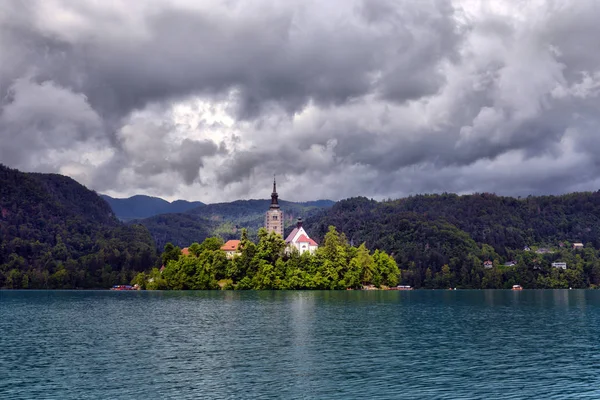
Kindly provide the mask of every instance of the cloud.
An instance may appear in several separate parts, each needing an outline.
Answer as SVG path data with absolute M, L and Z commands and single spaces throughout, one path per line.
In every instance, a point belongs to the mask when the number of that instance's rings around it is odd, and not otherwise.
M 58 86 L 52 81 L 38 83 L 28 78 L 22 78 L 14 81 L 7 91 L 5 102 L 0 115 L 0 130 L 3 139 L 0 148 L 0 159 L 10 165 L 27 168 L 32 162 L 39 165 L 50 164 L 46 167 L 55 168 L 59 166 L 61 160 L 48 157 L 52 151 L 61 151 L 70 149 L 82 143 L 96 143 L 102 140 L 102 119 L 90 106 L 85 95 Z
M 383 198 L 430 191 L 489 191 L 518 195 L 597 189 L 600 168 L 595 156 L 600 148 L 600 137 L 596 132 L 600 87 L 600 56 L 593 51 L 600 12 L 593 0 L 515 3 L 511 1 L 444 0 L 402 1 L 382 0 L 255 2 L 170 0 L 152 2 L 41 0 L 27 2 L 8 0 L 0 4 L 0 162 L 25 170 L 52 171 L 68 174 L 94 189 L 116 195 L 143 193 L 172 198 L 215 201 L 268 196 L 272 174 L 277 173 L 282 198 L 302 200 L 327 197 L 335 199 L 356 195 Z

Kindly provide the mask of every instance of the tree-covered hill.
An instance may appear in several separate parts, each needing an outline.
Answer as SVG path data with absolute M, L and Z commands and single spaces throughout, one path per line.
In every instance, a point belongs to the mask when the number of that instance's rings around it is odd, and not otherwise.
M 197 201 L 191 202 L 184 200 L 178 200 L 170 202 L 160 198 L 142 195 L 137 195 L 127 198 L 113 198 L 107 195 L 100 195 L 110 206 L 117 217 L 124 221 L 146 218 L 161 214 L 174 213 L 182 213 L 195 208 L 203 206 L 204 203 Z
M 588 243 L 600 249 L 600 192 L 589 192 L 554 196 L 529 197 L 521 199 L 498 196 L 486 193 L 460 196 L 453 194 L 429 195 L 420 195 L 392 201 L 378 202 L 361 197 L 340 201 L 319 218 L 313 218 L 308 223 L 311 229 L 317 237 L 322 237 L 327 231 L 328 225 L 335 225 L 351 239 L 374 244 L 379 238 L 381 230 L 396 222 L 397 216 L 409 213 L 429 221 L 443 220 L 466 232 L 475 242 L 488 244 L 501 254 L 506 255 L 509 249 L 521 249 L 525 246 L 535 244 L 551 245 L 563 241 Z
M 600 248 L 600 192 L 585 192 L 554 196 L 531 196 L 520 199 L 498 196 L 488 193 L 460 196 L 453 194 L 415 196 L 390 202 L 390 206 L 398 210 L 409 211 L 429 216 L 430 218 L 441 217 L 469 233 L 478 242 L 487 243 L 503 254 L 505 248 L 521 248 L 526 245 L 538 243 L 550 245 L 562 241 L 591 243 L 595 248 Z
M 190 214 L 163 214 L 133 222 L 143 224 L 150 232 L 158 248 L 161 249 L 169 242 L 182 248 L 186 247 L 195 242 L 201 242 L 212 235 L 219 234 L 219 227 L 222 227 L 222 233 L 220 236 L 228 239 L 232 236 L 240 235 L 231 224 L 227 229 L 223 229 L 226 224 L 221 224 Z
M 95 193 L 68 177 L 52 174 L 25 173 L 0 165 L 0 287 L 19 288 L 86 288 L 105 287 L 119 283 L 128 282 L 135 273 L 152 267 L 157 259 L 155 246 L 147 229 L 138 225 L 126 226 L 119 222 L 106 202 Z
M 381 249 L 393 254 L 404 274 L 405 282 L 418 286 L 435 287 L 461 283 L 465 287 L 497 287 L 510 282 L 535 284 L 543 279 L 550 279 L 543 271 L 551 262 L 569 260 L 571 265 L 580 265 L 580 271 L 569 280 L 561 275 L 553 276 L 553 283 L 544 282 L 543 287 L 600 284 L 600 255 L 595 249 L 600 249 L 600 192 L 590 193 L 575 193 L 562 196 L 547 196 L 518 199 L 485 193 L 461 196 L 450 194 L 416 196 L 392 201 L 378 202 L 361 197 L 341 201 L 322 214 L 308 220 L 305 224 L 307 231 L 318 240 L 322 239 L 330 226 L 334 226 L 348 237 L 350 243 L 359 244 L 365 242 L 369 249 Z M 505 262 L 522 260 L 519 265 L 526 269 L 519 275 L 503 279 L 492 274 L 515 272 L 504 268 L 485 270 L 482 265 L 484 260 L 493 260 L 496 266 Z M 540 246 L 553 248 L 547 254 L 530 257 L 533 251 L 524 252 L 525 246 Z M 584 252 L 572 251 L 568 244 L 582 241 L 591 250 Z M 564 273 L 569 276 L 576 274 L 571 270 Z M 494 284 L 485 285 L 495 279 Z M 443 279 L 445 265 L 447 270 Z

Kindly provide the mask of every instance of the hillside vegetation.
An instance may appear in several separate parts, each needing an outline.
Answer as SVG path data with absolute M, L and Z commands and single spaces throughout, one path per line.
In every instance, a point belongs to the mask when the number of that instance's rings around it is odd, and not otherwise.
M 155 246 L 146 228 L 138 225 L 126 226 L 119 222 L 106 202 L 95 193 L 68 177 L 52 174 L 23 173 L 0 165 L 0 287 L 15 288 L 99 288 L 129 281 L 137 272 L 149 269 L 153 266 L 157 258 Z
M 219 236 L 229 238 L 231 232 L 235 232 L 235 227 L 232 223 L 228 228 L 226 224 L 221 224 L 190 214 L 178 213 L 180 214 L 163 214 L 140 220 L 132 221 L 146 227 L 154 240 L 157 248 L 162 249 L 168 242 L 180 247 L 186 247 L 195 242 L 200 242 L 209 237 L 215 235 L 219 235 L 219 228 L 227 227 L 224 233 Z
M 575 193 L 562 196 L 546 196 L 518 199 L 485 193 L 461 196 L 451 194 L 415 196 L 392 201 L 378 202 L 361 197 L 341 201 L 320 216 L 308 220 L 305 225 L 308 231 L 319 240 L 323 238 L 329 226 L 336 226 L 354 244 L 366 243 L 369 249 L 381 249 L 393 254 L 402 272 L 402 282 L 418 287 L 437 287 L 506 288 L 518 283 L 529 287 L 583 287 L 600 284 L 600 255 L 597 250 L 600 246 L 600 192 L 590 193 Z M 567 270 L 552 269 L 551 262 L 567 262 Z M 572 242 L 585 242 L 585 250 L 572 250 Z M 495 267 L 485 269 L 482 263 L 487 260 L 493 261 Z M 542 254 L 534 252 L 539 247 L 550 249 Z M 516 266 L 503 266 L 508 261 L 516 261 Z M 524 251 L 525 246 L 531 247 L 531 251 Z

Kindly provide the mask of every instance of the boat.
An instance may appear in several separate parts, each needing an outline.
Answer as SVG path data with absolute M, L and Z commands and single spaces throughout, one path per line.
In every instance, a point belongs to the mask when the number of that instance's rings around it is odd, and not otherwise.
M 411 286 L 407 285 L 398 285 L 398 286 L 390 288 L 390 290 L 413 290 L 413 288 Z
M 523 290 L 522 286 L 520 285 L 513 285 L 512 290 Z
M 133 286 L 129 285 L 114 285 L 114 286 L 109 289 L 111 290 L 121 291 L 132 290 L 139 290 L 139 284 L 138 286 L 137 284 Z

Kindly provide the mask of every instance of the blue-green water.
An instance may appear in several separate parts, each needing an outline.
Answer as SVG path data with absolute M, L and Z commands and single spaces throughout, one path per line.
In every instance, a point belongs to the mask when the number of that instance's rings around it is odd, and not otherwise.
M 0 399 L 73 399 L 96 398 L 110 399 L 281 398 L 405 398 L 468 399 L 513 398 L 600 398 L 600 291 L 501 291 L 321 292 L 134 292 L 0 291 Z

